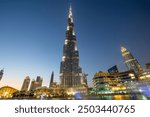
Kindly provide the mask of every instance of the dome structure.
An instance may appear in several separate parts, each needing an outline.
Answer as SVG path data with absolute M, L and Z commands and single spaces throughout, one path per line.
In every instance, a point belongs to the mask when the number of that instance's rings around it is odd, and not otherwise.
M 11 98 L 13 97 L 13 93 L 17 91 L 18 91 L 18 90 L 12 87 L 8 86 L 3 86 L 5 87 L 1 87 L 0 90 L 0 99 L 4 99 Z

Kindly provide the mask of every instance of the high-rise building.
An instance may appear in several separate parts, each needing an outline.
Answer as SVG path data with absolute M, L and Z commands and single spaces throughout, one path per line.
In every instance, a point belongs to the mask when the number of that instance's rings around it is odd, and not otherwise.
M 34 91 L 37 87 L 37 82 L 33 79 L 30 86 L 30 90 L 28 91 Z
M 30 82 L 30 77 L 28 75 L 24 80 L 21 90 L 22 91 L 28 91 L 28 89 Z
M 135 59 L 131 53 L 124 47 L 121 47 L 122 56 L 124 59 L 124 63 L 125 63 L 128 70 L 134 70 L 135 73 L 140 73 L 138 72 L 142 71 L 142 68 L 137 60 L 138 59 Z
M 3 76 L 4 70 L 2 70 L 4 69 L 0 70 L 0 82 Z
M 72 14 L 72 8 L 70 4 L 68 19 L 66 33 L 65 43 L 63 47 L 63 54 L 61 63 L 60 68 L 60 75 L 61 85 L 65 88 L 73 88 L 78 87 L 82 85 L 82 82 L 83 75 L 81 67 L 79 65 L 79 53 L 77 47 L 76 35 L 75 35 L 73 19 Z
M 39 76 L 37 76 L 36 81 L 33 79 L 30 86 L 30 91 L 33 91 L 38 88 L 42 86 L 43 79 Z
M 53 82 L 54 78 L 54 72 L 52 72 L 50 81 L 49 88 L 52 87 L 54 80 Z
M 38 85 L 37 87 L 41 87 L 42 86 L 43 78 L 42 78 L 39 76 L 38 75 L 36 81 Z

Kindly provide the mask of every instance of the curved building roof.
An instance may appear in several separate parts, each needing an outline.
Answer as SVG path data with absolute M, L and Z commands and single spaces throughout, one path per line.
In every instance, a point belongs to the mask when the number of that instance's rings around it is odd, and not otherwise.
M 18 91 L 18 90 L 10 86 L 4 86 L 0 88 L 0 98 L 4 99 L 7 98 L 12 98 L 14 92 Z

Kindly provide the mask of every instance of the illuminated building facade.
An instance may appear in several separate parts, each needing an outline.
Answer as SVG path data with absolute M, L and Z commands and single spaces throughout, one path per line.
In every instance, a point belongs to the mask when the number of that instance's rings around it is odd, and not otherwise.
M 75 35 L 73 19 L 72 14 L 72 10 L 71 6 L 70 6 L 68 19 L 66 33 L 65 43 L 63 49 L 63 54 L 61 63 L 60 68 L 60 75 L 61 85 L 65 88 L 77 88 L 82 87 L 82 84 L 86 83 L 81 81 L 86 81 L 81 78 L 85 78 L 81 68 L 79 65 L 79 53 L 77 47 L 76 35 Z
M 14 88 L 9 86 L 3 86 L 5 87 L 1 87 L 0 90 L 0 97 L 1 99 L 12 98 L 13 97 L 13 93 L 17 92 L 17 89 Z
M 150 80 L 150 69 L 143 69 L 143 70 L 139 75 L 139 80 L 143 80 L 148 79 Z
M 65 88 L 61 85 L 55 82 L 52 83 L 54 84 L 50 87 L 51 97 L 60 97 L 58 96 L 62 97 L 65 96 L 66 92 Z
M 142 72 L 140 72 L 139 76 L 139 80 L 146 80 L 150 80 L 150 63 L 146 63 L 148 64 L 145 64 L 145 67 Z M 149 82 L 150 82 L 150 81 L 149 81 Z
M 4 70 L 2 70 L 4 69 L 0 70 L 0 82 L 3 76 Z
M 50 89 L 45 86 L 37 88 L 34 92 L 35 98 L 46 98 L 50 97 Z
M 93 86 L 96 88 L 105 88 L 109 90 L 116 90 L 114 89 L 126 90 L 126 88 L 125 84 L 129 83 L 130 82 L 135 80 L 136 79 L 134 73 L 134 71 L 127 71 L 125 72 L 112 73 L 104 72 L 98 72 L 94 75 L 93 80 Z
M 134 72 L 138 74 L 138 73 L 142 71 L 142 69 L 138 61 L 137 62 L 137 58 L 136 60 L 131 53 L 124 47 L 121 47 L 122 56 L 124 59 L 124 63 L 125 63 L 128 70 L 134 70 Z
M 28 89 L 30 82 L 30 77 L 28 75 L 24 80 L 21 90 L 22 91 L 26 91 L 24 92 L 28 91 Z

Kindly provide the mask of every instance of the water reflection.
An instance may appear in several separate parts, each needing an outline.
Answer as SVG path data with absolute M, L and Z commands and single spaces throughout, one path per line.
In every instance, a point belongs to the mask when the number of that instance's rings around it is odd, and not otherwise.
M 139 95 L 133 94 L 131 95 L 115 95 L 101 96 L 96 96 L 96 98 L 89 97 L 88 99 L 92 99 L 103 100 L 143 100 L 148 99 L 143 95 Z
M 78 96 L 73 97 L 69 97 L 65 99 L 67 100 L 148 100 L 146 99 L 148 98 L 143 95 L 135 94 L 131 94 L 133 95 L 109 95 L 95 96 L 85 96 L 78 98 Z

